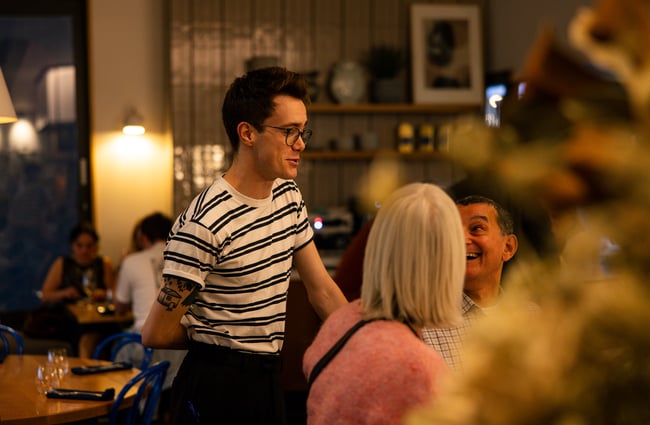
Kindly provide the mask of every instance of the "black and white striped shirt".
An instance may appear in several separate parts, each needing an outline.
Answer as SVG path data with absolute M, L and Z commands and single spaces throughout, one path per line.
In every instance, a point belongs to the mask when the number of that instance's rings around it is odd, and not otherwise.
M 225 179 L 220 178 L 195 198 L 173 226 L 164 255 L 165 260 L 163 275 L 190 280 L 201 285 L 202 289 L 181 322 L 187 329 L 191 340 L 229 347 L 239 351 L 276 354 L 280 352 L 284 336 L 287 292 L 292 265 L 293 253 L 311 241 L 313 236 L 303 199 L 294 181 L 277 179 L 274 183 L 271 196 L 262 200 L 249 198 L 238 193 Z

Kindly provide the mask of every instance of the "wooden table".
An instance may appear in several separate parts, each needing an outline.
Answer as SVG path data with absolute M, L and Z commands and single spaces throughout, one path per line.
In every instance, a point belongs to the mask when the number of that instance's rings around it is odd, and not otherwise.
M 134 318 L 132 312 L 127 312 L 123 314 L 107 314 L 103 315 L 98 312 L 98 307 L 106 307 L 107 303 L 89 303 L 82 301 L 66 305 L 69 311 L 73 313 L 80 325 L 109 324 L 117 324 L 123 326 L 127 326 L 133 323 Z
M 35 381 L 37 364 L 46 363 L 46 356 L 38 355 L 8 355 L 0 367 L 0 424 L 28 424 L 32 425 L 45 424 L 58 424 L 103 416 L 108 414 L 112 407 L 113 401 L 96 401 L 57 399 L 50 399 L 43 395 L 38 393 Z M 139 373 L 138 369 L 115 371 L 86 375 L 75 375 L 70 373 L 63 378 L 58 387 L 97 391 L 103 391 L 108 388 L 115 388 L 116 396 L 128 381 Z M 70 367 L 107 363 L 102 361 L 69 357 Z M 126 396 L 124 408 L 130 404 L 135 393 L 135 388 Z

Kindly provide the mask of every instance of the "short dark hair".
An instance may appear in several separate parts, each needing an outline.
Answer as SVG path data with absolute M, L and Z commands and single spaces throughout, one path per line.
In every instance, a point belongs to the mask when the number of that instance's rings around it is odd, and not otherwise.
M 233 150 L 233 155 L 237 152 L 239 145 L 237 126 L 242 122 L 247 122 L 254 126 L 258 131 L 262 131 L 262 125 L 267 118 L 272 115 L 274 108 L 273 99 L 279 95 L 286 95 L 302 100 L 305 105 L 309 105 L 308 85 L 306 79 L 300 74 L 293 72 L 281 67 L 268 67 L 250 71 L 244 75 L 235 79 L 225 94 L 222 110 L 222 120 Z
M 91 237 L 95 242 L 99 242 L 99 237 L 96 231 L 92 225 L 88 222 L 81 222 L 72 228 L 69 234 L 69 241 L 72 245 L 78 237 L 83 234 L 87 234 L 91 236 Z
M 456 204 L 466 206 L 479 203 L 488 204 L 494 207 L 497 213 L 497 223 L 503 235 L 507 235 L 514 234 L 514 223 L 511 214 L 497 202 L 487 197 L 478 195 L 470 195 L 456 200 Z
M 173 224 L 172 220 L 167 216 L 159 212 L 157 212 L 144 217 L 140 223 L 140 231 L 151 241 L 166 241 Z

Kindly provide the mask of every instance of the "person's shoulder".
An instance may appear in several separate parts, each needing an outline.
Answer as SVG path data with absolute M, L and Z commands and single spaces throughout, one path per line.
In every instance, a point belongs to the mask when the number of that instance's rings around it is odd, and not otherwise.
M 217 198 L 227 199 L 231 197 L 234 189 L 226 181 L 222 176 L 219 176 L 209 185 L 194 197 L 183 214 L 190 216 L 194 216 L 208 208 L 212 208 L 214 204 L 213 200 Z M 177 219 L 173 226 L 177 224 L 178 219 Z M 225 195 L 230 193 L 230 196 Z
M 320 329 L 334 330 L 334 332 L 339 332 L 340 329 L 348 329 L 361 319 L 360 306 L 360 300 L 356 300 L 349 303 L 344 304 L 331 313 L 325 320 Z
M 389 355 L 395 363 L 407 365 L 413 370 L 429 370 L 431 371 L 446 367 L 442 356 L 431 346 L 425 343 L 421 338 L 414 335 L 412 331 L 406 328 L 404 324 L 392 321 L 393 322 L 385 322 L 383 331 L 386 335 L 390 335 L 392 343 L 385 347 L 385 354 Z M 399 329 L 396 325 L 400 325 Z
M 62 269 L 65 261 L 66 257 L 62 256 L 58 256 L 60 257 L 55 258 L 50 265 L 50 269 L 54 269 L 54 270 L 58 269 Z
M 278 178 L 274 182 L 272 188 L 273 193 L 277 195 L 281 193 L 295 193 L 299 194 L 300 192 L 297 183 L 293 180 L 289 180 Z
M 133 252 L 125 256 L 121 264 L 120 268 L 138 267 L 138 264 L 144 261 L 148 261 L 150 255 L 148 248 L 140 251 Z
M 283 185 L 285 184 L 296 185 L 295 181 L 292 179 L 284 179 L 279 177 L 274 179 L 273 185 L 274 187 Z
M 112 267 L 113 262 L 112 261 L 110 257 L 103 255 L 100 258 L 103 263 L 105 267 Z
M 361 320 L 360 307 L 360 300 L 356 300 L 351 302 L 344 304 L 332 312 L 328 317 L 328 319 L 337 320 L 342 320 L 346 321 L 351 320 Z
M 119 266 L 120 273 L 121 272 L 122 272 L 129 269 L 133 266 L 134 260 L 134 258 L 141 252 L 137 251 L 139 252 L 133 252 L 126 255 L 122 260 Z

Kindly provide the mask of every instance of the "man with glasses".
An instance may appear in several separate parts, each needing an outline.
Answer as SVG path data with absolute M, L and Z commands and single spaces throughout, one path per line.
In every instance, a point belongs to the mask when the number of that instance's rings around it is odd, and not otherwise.
M 174 382 L 172 392 L 173 422 L 180 424 L 205 423 L 246 423 L 286 424 L 282 389 L 280 383 L 280 353 L 283 343 L 287 295 L 292 264 L 299 272 L 313 307 L 323 319 L 347 301 L 324 267 L 314 243 L 305 205 L 295 182 L 301 153 L 312 134 L 308 128 L 306 106 L 309 101 L 306 82 L 302 76 L 277 66 L 251 71 L 234 81 L 225 95 L 222 112 L 223 121 L 234 155 L 232 166 L 210 186 L 197 196 L 177 219 L 168 237 L 163 274 L 163 285 L 142 330 L 144 344 L 156 348 L 188 348 L 188 352 Z

